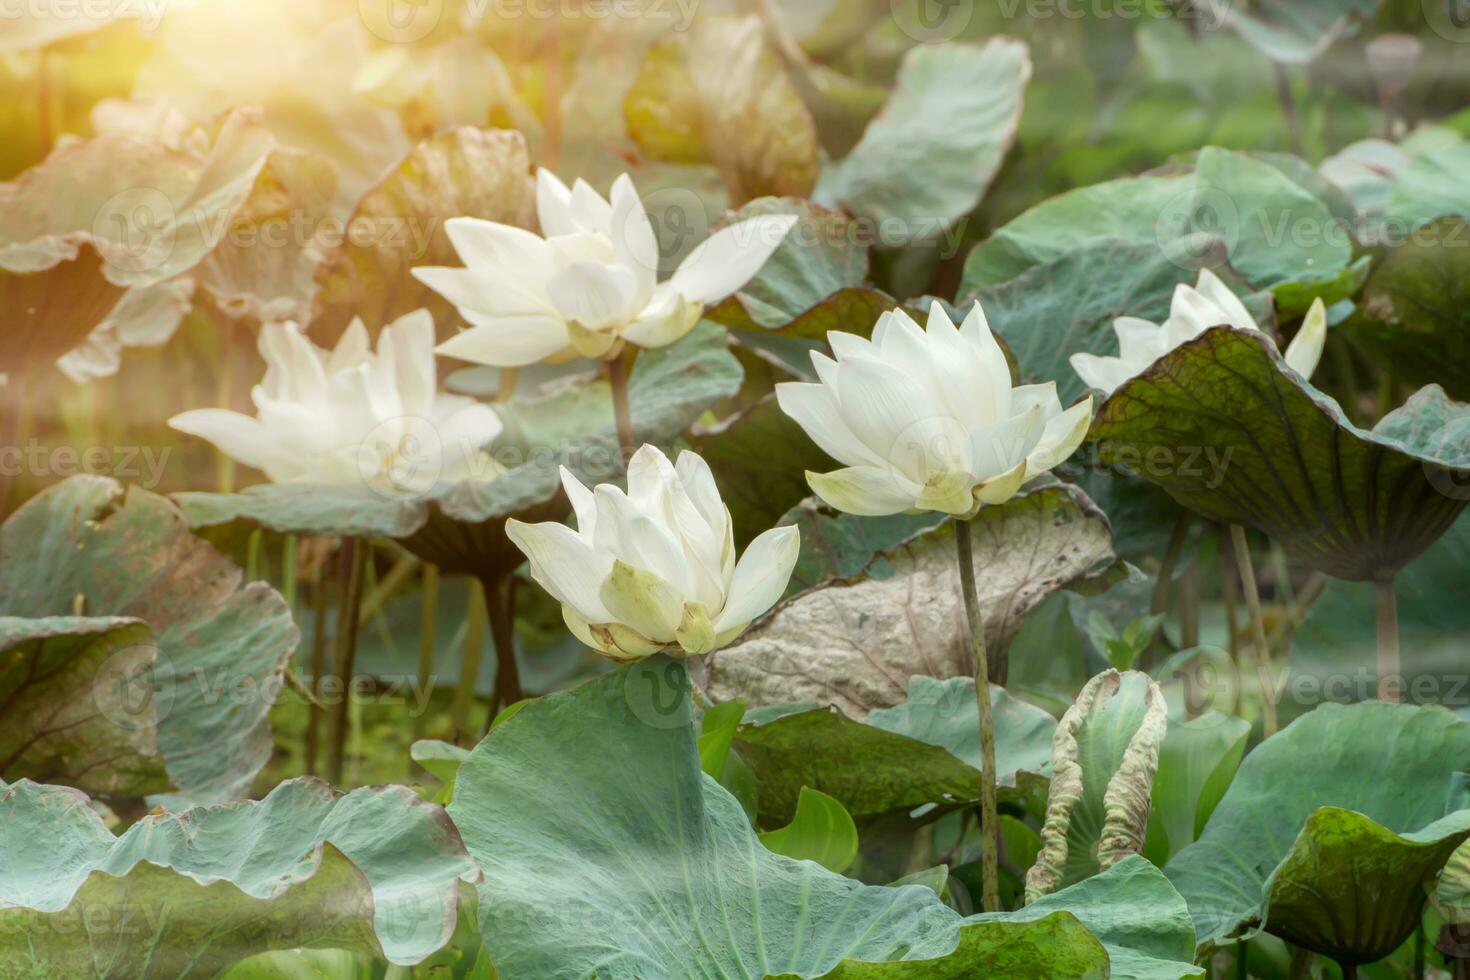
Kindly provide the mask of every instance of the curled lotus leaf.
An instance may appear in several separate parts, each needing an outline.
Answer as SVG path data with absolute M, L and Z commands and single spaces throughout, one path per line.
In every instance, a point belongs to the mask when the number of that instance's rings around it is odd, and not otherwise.
M 638 76 L 624 98 L 624 114 L 630 135 L 649 155 L 669 163 L 713 163 L 724 179 L 730 199 L 736 205 L 767 195 L 807 196 L 816 182 L 819 160 L 817 133 L 812 117 L 774 51 L 767 46 L 764 26 L 757 16 L 738 18 L 703 18 L 689 31 L 672 33 L 655 43 L 645 56 Z
M 1389 578 L 1449 529 L 1468 501 L 1463 487 L 1470 474 L 1470 407 L 1451 401 L 1437 385 L 1422 389 L 1368 432 L 1351 424 L 1339 406 L 1290 369 L 1267 337 L 1219 326 L 1168 353 L 1115 391 L 1099 410 L 1088 437 L 1105 463 L 1130 469 L 1165 489 L 1179 503 L 1213 520 L 1256 528 L 1281 543 L 1291 556 L 1331 576 L 1354 581 Z M 1205 464 L 1207 449 L 1221 465 Z
M 1142 672 L 1109 670 L 1091 679 L 1058 724 L 1053 740 L 1052 779 L 1042 834 L 1043 849 L 1025 878 L 1028 903 L 1112 866 L 1125 857 L 1142 852 L 1146 836 L 1153 782 L 1167 725 L 1167 705 L 1158 684 Z
M 75 476 L 42 492 L 13 513 L 0 529 L 0 612 L 11 638 L 32 636 L 8 651 L 0 689 L 9 687 L 12 704 L 29 704 L 41 731 L 10 734 L 24 741 L 54 727 L 53 708 L 74 714 L 91 747 L 57 770 L 58 755 L 21 754 L 0 771 L 0 778 L 42 777 L 117 793 L 137 792 L 137 786 L 109 785 L 106 765 L 129 768 L 152 729 L 174 793 L 153 800 L 173 808 L 233 799 L 243 795 L 272 752 L 269 713 L 300 635 L 281 596 L 263 582 L 243 584 L 241 570 L 210 544 L 190 534 L 184 515 L 165 498 L 100 477 Z M 110 622 L 109 616 L 145 623 L 143 632 L 110 651 L 86 640 Z M 100 668 L 90 678 L 76 674 L 91 663 Z M 72 679 L 64 691 L 46 686 Z M 58 745 L 55 734 L 36 742 Z M 148 786 L 145 792 L 160 793 L 166 786 Z M 63 704 L 66 690 L 77 698 Z
M 64 146 L 11 182 L 0 184 L 0 296 L 9 310 L 21 311 L 0 333 L 0 362 L 13 372 L 20 366 L 38 367 L 86 344 L 95 331 L 103 331 L 96 344 L 128 342 L 132 320 L 157 305 L 131 294 L 177 280 L 195 268 L 216 246 L 215 234 L 228 226 L 243 205 L 275 142 L 255 111 L 239 109 L 224 118 L 207 152 L 128 132 L 109 132 Z M 111 364 L 104 358 L 92 374 L 116 370 L 115 356 Z M 167 329 L 161 343 L 179 319 L 164 319 Z
M 25 781 L 0 786 L 0 977 L 65 976 L 77 977 L 210 978 L 237 960 L 266 950 L 326 945 L 381 956 L 398 965 L 416 964 L 446 943 L 454 930 L 460 882 L 474 882 L 480 874 L 444 810 L 400 786 L 369 787 L 342 796 L 317 779 L 306 777 L 279 784 L 265 799 L 147 815 L 116 837 L 80 791 Z M 34 846 L 43 837 L 51 846 Z

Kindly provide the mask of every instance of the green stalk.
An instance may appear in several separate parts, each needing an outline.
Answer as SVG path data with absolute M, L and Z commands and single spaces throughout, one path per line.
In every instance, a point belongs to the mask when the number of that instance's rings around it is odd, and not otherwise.
M 342 562 L 345 579 L 342 602 L 339 606 L 335 639 L 335 674 L 340 683 L 339 699 L 332 705 L 332 742 L 328 768 L 328 781 L 335 785 L 341 784 L 349 733 L 350 689 L 354 673 L 359 617 L 366 568 L 371 548 L 353 537 L 344 541 Z
M 995 738 L 989 679 L 989 668 L 982 615 L 975 581 L 970 522 L 956 519 L 955 528 L 958 561 L 974 664 L 975 689 L 978 709 L 982 763 L 981 804 L 982 886 L 982 912 L 1000 911 L 998 880 L 998 821 L 996 781 Z
M 1270 649 L 1265 630 L 1263 612 L 1245 531 L 1240 525 L 1232 524 L 1230 530 L 1233 550 L 1249 613 L 1256 656 L 1258 676 L 1263 695 L 1263 735 L 1270 738 L 1278 729 L 1276 702 L 1276 683 L 1270 657 Z
M 297 599 L 298 585 L 297 577 L 298 573 L 297 564 L 297 537 L 293 534 L 287 534 L 283 540 L 282 595 L 289 609 L 294 611 Z
M 490 725 L 499 712 L 522 700 L 524 696 L 520 683 L 518 666 L 514 651 L 514 629 L 516 580 L 513 573 L 501 573 L 484 581 L 483 586 L 486 599 L 489 626 L 497 660 L 497 668 L 495 692 L 484 731 L 488 733 Z
M 426 564 L 423 571 L 420 626 L 419 637 L 418 678 L 421 692 L 432 690 L 433 670 L 436 636 L 439 582 L 439 571 L 436 565 Z M 413 729 L 415 740 L 423 737 L 427 724 L 428 712 L 424 710 L 413 718 Z
M 609 365 L 609 372 L 617 436 L 622 456 L 625 464 L 636 450 L 636 437 L 632 421 L 628 389 L 630 349 L 626 347 Z
M 1192 516 L 1188 510 L 1181 510 L 1174 524 L 1165 552 L 1162 557 L 1159 572 L 1151 598 L 1150 613 L 1156 615 L 1166 612 L 1173 579 L 1173 574 L 1187 538 Z M 1153 653 L 1162 630 L 1155 633 L 1144 652 L 1141 666 L 1145 671 L 1152 666 Z
M 1377 634 L 1377 696 L 1380 701 L 1397 702 L 1401 700 L 1401 692 L 1396 688 L 1400 670 L 1400 642 L 1396 593 L 1394 578 L 1390 577 L 1375 581 Z
M 247 583 L 259 581 L 264 577 L 261 573 L 261 558 L 263 535 L 262 528 L 255 528 L 248 538 L 245 577 Z
M 470 733 L 469 717 L 475 696 L 475 687 L 483 652 L 487 629 L 488 616 L 485 593 L 478 579 L 471 578 L 468 583 L 469 600 L 465 638 L 462 650 L 461 669 L 451 708 L 451 716 L 454 742 L 458 742 Z
M 305 773 L 316 775 L 321 721 L 325 712 L 320 706 L 321 685 L 326 665 L 326 625 L 328 602 L 328 591 L 324 563 L 318 565 L 314 574 L 312 604 L 313 612 L 313 639 L 311 653 L 311 681 L 314 705 L 308 705 L 308 714 L 304 753 Z

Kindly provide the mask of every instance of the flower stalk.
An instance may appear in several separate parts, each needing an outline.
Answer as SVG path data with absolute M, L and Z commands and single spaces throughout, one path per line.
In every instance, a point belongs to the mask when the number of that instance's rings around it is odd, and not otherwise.
M 421 584 L 421 608 L 419 636 L 418 671 L 420 691 L 432 691 L 434 657 L 436 642 L 439 586 L 439 571 L 436 565 L 425 564 Z M 423 738 L 427 723 L 427 710 L 415 714 L 413 725 L 415 739 Z
M 625 466 L 638 447 L 632 421 L 630 401 L 628 388 L 630 352 L 626 347 L 618 356 L 609 363 L 609 370 L 615 423 L 621 458 Z
M 341 785 L 350 724 L 351 683 L 354 672 L 359 621 L 370 548 L 355 538 L 347 538 L 343 544 L 341 563 L 343 575 L 343 591 L 336 624 L 334 672 L 340 683 L 339 699 L 332 704 L 332 740 L 327 772 L 327 780 L 334 785 Z
M 1271 737 L 1278 729 L 1275 676 L 1271 664 L 1269 643 L 1267 638 L 1259 592 L 1244 528 L 1233 523 L 1230 527 L 1231 543 L 1246 602 L 1252 630 L 1252 640 L 1256 655 L 1258 678 L 1262 691 L 1264 737 Z
M 1377 637 L 1377 682 L 1376 691 L 1378 700 L 1397 703 L 1402 698 L 1397 683 L 1400 670 L 1399 626 L 1396 593 L 1394 580 L 1391 576 L 1375 582 Z
M 958 518 L 954 523 L 960 576 L 974 662 L 975 689 L 979 718 L 982 770 L 981 792 L 982 910 L 988 912 L 1000 911 L 998 883 L 998 831 L 995 736 L 989 680 L 989 668 L 983 622 L 975 580 L 970 522 Z
M 523 699 L 524 695 L 519 678 L 519 671 L 514 649 L 516 580 L 514 573 L 504 572 L 483 581 L 490 632 L 497 660 L 496 686 L 483 732 L 488 733 L 491 723 L 500 712 Z
M 469 714 L 474 701 L 476 682 L 482 657 L 487 628 L 488 613 L 485 591 L 479 579 L 470 578 L 468 585 L 468 604 L 466 628 L 461 660 L 461 669 L 451 707 L 452 728 L 454 741 L 458 743 L 470 733 Z

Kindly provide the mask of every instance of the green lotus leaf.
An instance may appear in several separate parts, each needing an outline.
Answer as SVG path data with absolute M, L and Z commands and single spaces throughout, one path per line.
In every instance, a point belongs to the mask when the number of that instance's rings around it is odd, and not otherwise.
M 245 519 L 279 532 L 390 537 L 448 573 L 484 574 L 488 569 L 514 568 L 523 558 L 504 536 L 504 518 L 514 516 L 529 520 L 555 519 L 566 511 L 557 468 L 563 464 L 587 484 L 613 481 L 622 474 L 607 382 L 599 381 L 537 399 L 509 403 L 498 408 L 507 428 L 490 452 L 505 471 L 492 478 L 441 485 L 422 497 L 403 498 L 362 485 L 263 484 L 235 494 L 181 493 L 174 496 L 195 527 L 210 527 Z M 739 390 L 740 366 L 725 348 L 725 330 L 712 324 L 701 324 L 679 343 L 640 354 L 630 377 L 629 394 L 634 428 L 640 440 L 667 445 L 683 433 L 712 404 Z
M 1449 130 L 1426 126 L 1408 137 L 1401 147 L 1410 154 L 1407 164 L 1394 175 L 1386 208 L 1387 232 L 1399 234 L 1413 230 L 1444 216 L 1470 217 L 1470 195 L 1466 191 L 1463 175 L 1470 162 L 1470 142 Z
M 1466 681 L 1463 638 L 1470 629 L 1470 608 L 1462 599 L 1470 588 L 1470 515 L 1462 514 L 1448 532 L 1395 576 L 1400 642 L 1400 688 L 1403 700 L 1421 704 L 1440 704 L 1456 709 L 1470 708 L 1470 684 Z M 1376 697 L 1377 659 L 1374 588 L 1371 584 L 1330 581 L 1293 634 L 1283 708 L 1303 710 L 1323 701 L 1352 702 Z
M 241 570 L 210 545 L 191 535 L 183 514 L 164 498 L 99 477 L 77 476 L 43 491 L 15 512 L 0 529 L 0 616 L 36 618 L 73 616 L 134 618 L 148 625 L 157 654 L 150 667 L 128 650 L 120 651 L 93 685 L 94 696 L 123 697 L 122 714 L 109 710 L 122 750 L 133 737 L 130 728 L 156 718 L 157 744 L 176 792 L 153 801 L 172 808 L 233 799 L 243 795 L 272 752 L 268 713 L 279 692 L 282 674 L 300 637 L 282 597 L 264 583 L 241 584 Z M 30 773 L 5 770 L 2 778 L 13 779 Z M 111 684 L 129 685 L 123 693 L 109 688 Z M 147 666 L 142 676 L 128 671 Z
M 891 247 L 919 243 L 943 248 L 943 232 L 978 204 L 998 170 L 1015 137 L 1021 114 L 1025 86 L 1031 77 L 1031 61 L 1025 44 L 1008 38 L 995 38 L 983 46 L 964 43 L 915 45 L 903 58 L 892 95 L 848 156 L 824 170 L 812 196 L 821 205 L 840 208 L 886 227 L 902 227 L 902 235 L 883 243 Z
M 856 719 L 872 709 L 896 704 L 905 699 L 908 678 L 917 674 L 942 678 L 973 675 L 951 526 L 945 526 L 885 553 L 884 578 L 868 575 L 832 582 L 786 600 L 734 643 L 707 657 L 710 694 L 718 700 L 744 699 L 750 707 L 807 702 L 835 706 Z M 1063 484 L 1038 485 L 999 506 L 982 508 L 972 525 L 977 582 L 994 667 L 1004 665 L 1006 645 L 1028 610 L 1059 588 L 1096 589 L 1113 583 L 1121 567 L 1114 554 L 1107 520 L 1080 492 Z
M 760 809 L 764 820 L 789 821 L 805 786 L 837 798 L 857 818 L 936 803 L 949 804 L 977 799 L 980 787 L 980 754 L 977 706 L 972 678 L 957 677 L 942 681 L 918 675 L 909 680 L 908 699 L 892 707 L 872 710 L 864 721 L 856 721 L 832 709 L 795 710 L 759 724 L 753 717 L 735 733 L 735 746 L 742 759 L 755 771 L 760 787 Z M 1015 787 L 1020 773 L 1048 774 L 1055 721 L 1045 712 L 1018 699 L 998 686 L 991 686 L 991 698 L 995 721 L 998 782 L 1002 787 Z
M 141 707 L 128 701 L 133 691 L 128 681 L 151 668 L 157 652 L 148 625 L 137 619 L 109 617 L 56 617 L 28 618 L 0 616 L 0 703 L 5 709 L 5 727 L 0 733 L 0 780 L 26 774 L 42 779 L 64 779 L 94 793 L 139 796 L 171 789 L 157 743 L 156 720 L 151 703 Z
M 1470 832 L 1470 800 L 1460 774 L 1470 763 L 1470 725 L 1442 709 L 1370 702 L 1356 705 L 1322 704 L 1249 752 L 1198 840 L 1176 855 L 1164 869 L 1189 904 L 1202 945 L 1220 945 L 1265 931 L 1344 963 L 1363 964 L 1387 956 L 1407 938 L 1418 924 L 1428 882 Z
M 355 317 L 361 317 L 372 332 L 415 309 L 429 308 L 439 329 L 444 340 L 463 322 L 452 305 L 410 275 L 411 267 L 461 265 L 442 225 L 450 217 L 471 216 L 527 228 L 533 224 L 534 196 L 529 153 L 524 137 L 517 132 L 464 127 L 443 131 L 415 146 L 398 166 L 359 200 L 346 226 L 354 231 L 326 256 L 317 270 L 316 312 L 311 323 L 314 341 L 331 346 Z
M 859 844 L 858 831 L 851 816 L 839 801 L 821 792 L 803 787 L 793 816 L 788 825 L 758 834 L 761 841 L 770 851 L 800 860 L 811 860 L 834 872 L 844 872 L 857 857 Z
M 1453 522 L 1466 503 L 1457 482 L 1470 470 L 1470 408 L 1448 401 L 1438 387 L 1425 388 L 1368 432 L 1351 425 L 1337 404 L 1300 379 L 1263 335 L 1219 326 L 1174 350 L 1119 388 L 1099 409 L 1088 437 L 1105 463 L 1125 466 L 1167 490 L 1179 503 L 1211 519 L 1257 528 L 1281 543 L 1291 556 L 1338 579 L 1359 580 L 1389 577 L 1432 544 Z
M 767 195 L 806 197 L 817 179 L 818 147 L 816 130 L 810 114 L 775 53 L 766 44 L 764 27 L 758 17 L 702 17 L 691 30 L 669 34 L 651 46 L 623 103 L 629 133 L 645 152 L 657 159 L 678 163 L 715 164 L 725 181 L 731 202 L 737 205 Z
M 533 703 L 490 733 L 460 769 L 451 815 L 485 875 L 478 887 L 481 930 L 498 975 L 509 980 L 597 977 L 649 980 L 705 975 L 758 978 L 770 975 L 821 977 L 845 961 L 933 960 L 955 953 L 965 922 L 928 888 L 867 886 L 835 874 L 810 861 L 795 861 L 762 848 L 737 801 L 701 771 L 690 710 L 690 679 L 682 664 L 658 656 Z M 1102 886 L 1147 908 L 1155 925 L 1127 941 L 1130 956 L 1151 958 L 1168 934 L 1171 948 L 1193 950 L 1184 908 L 1157 870 L 1143 863 L 1118 867 Z M 1085 922 L 1084 908 L 1098 911 L 1101 929 L 1109 914 L 1094 893 L 1058 893 L 1057 906 Z M 1049 911 L 1017 914 L 1015 938 L 1036 934 L 1028 919 L 1046 917 Z M 1186 963 L 1176 963 L 1175 978 L 1197 972 Z M 1067 931 L 1068 946 L 1083 945 L 1081 932 Z M 1160 976 L 1114 969 L 1113 976 Z M 913 963 L 914 977 L 932 964 Z
M 1470 844 L 1462 843 L 1452 854 L 1441 871 L 1433 896 L 1435 907 L 1447 923 L 1460 926 L 1470 923 Z
M 0 788 L 0 978 L 35 976 L 173 978 L 210 977 L 237 960 L 267 950 L 324 945 L 381 956 L 396 964 L 415 964 L 446 943 L 454 929 L 460 881 L 476 881 L 479 873 L 445 812 L 402 786 L 371 787 L 342 796 L 310 776 L 281 784 L 263 800 L 149 815 L 115 837 L 81 792 L 24 781 Z M 53 846 L 36 848 L 43 836 Z
M 1355 314 L 1342 325 L 1349 336 L 1402 380 L 1418 385 L 1439 382 L 1455 399 L 1470 399 L 1470 227 L 1464 218 L 1446 217 L 1422 228 L 1395 250 L 1372 275 Z
M 1213 26 L 1225 25 L 1233 29 L 1245 40 L 1275 62 L 1286 64 L 1303 64 L 1313 60 L 1346 33 L 1354 19 L 1371 18 L 1378 8 L 1380 0 L 1316 0 L 1310 3 L 1291 3 L 1280 0 L 1265 0 L 1246 11 L 1219 0 L 1193 0 L 1201 13 L 1213 21 Z
M 1161 690 L 1145 673 L 1109 670 L 1091 679 L 1060 721 L 1053 744 L 1052 777 L 1042 835 L 1042 851 L 1026 876 L 1027 903 L 1086 879 L 1143 850 L 1155 773 L 1167 723 L 1167 707 Z
M 1159 865 L 1196 839 L 1228 786 L 1245 752 L 1251 725 L 1243 719 L 1210 711 L 1190 720 L 1171 719 L 1159 753 L 1158 767 L 1154 779 L 1146 852 L 1151 861 Z
M 799 220 L 757 274 L 736 293 L 707 311 L 707 317 L 734 329 L 779 329 L 788 325 L 841 290 L 865 286 L 869 276 L 869 249 L 873 239 L 856 220 L 839 211 L 829 210 L 804 199 L 767 197 L 755 200 L 721 218 L 722 227 L 761 215 L 795 215 Z
M 1093 185 L 1051 198 L 1008 223 L 975 248 L 967 260 L 962 294 L 1002 283 L 1072 253 L 1092 251 L 1109 242 L 1124 246 L 1149 248 L 1193 272 L 1207 259 L 1227 258 L 1230 268 L 1255 288 L 1270 288 L 1293 281 L 1331 281 L 1353 258 L 1345 235 L 1283 236 L 1281 229 L 1299 226 L 1320 229 L 1332 226 L 1334 215 L 1329 205 L 1270 160 L 1208 146 L 1197 153 L 1190 173 L 1161 176 L 1129 177 Z
M 1156 868 L 1136 855 L 1087 880 L 1011 912 L 974 915 L 964 920 L 958 945 L 948 955 L 918 962 L 874 963 L 845 962 L 827 976 L 838 978 L 894 977 L 911 978 L 994 976 L 1039 978 L 1105 976 L 1135 980 L 1172 980 L 1203 975 L 1204 971 L 1190 962 L 1194 955 L 1194 932 L 1187 908 Z M 1106 952 L 1106 970 L 1096 974 L 1095 950 L 1073 930 L 1080 924 Z M 1044 924 L 1041 929 L 1018 931 L 1008 939 L 996 927 Z M 1041 939 L 1051 932 L 1057 945 L 1031 945 L 1032 938 Z M 1030 957 L 1010 959 L 1024 950 Z

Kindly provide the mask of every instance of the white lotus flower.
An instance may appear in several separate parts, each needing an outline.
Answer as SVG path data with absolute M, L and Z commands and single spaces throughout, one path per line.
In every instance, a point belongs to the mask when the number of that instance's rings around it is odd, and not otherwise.
M 883 314 L 869 340 L 847 333 L 828 333 L 835 360 L 815 351 L 811 356 L 821 383 L 785 383 L 775 386 L 780 407 L 825 451 L 848 467 L 827 474 L 806 473 L 809 484 L 822 500 L 841 511 L 869 517 L 908 511 L 937 511 L 969 517 L 983 504 L 1000 504 L 1014 495 L 1023 483 L 1064 461 L 1083 440 L 1092 416 L 1091 397 L 1063 411 L 1053 382 L 1012 388 L 1009 366 L 977 302 L 958 330 L 937 301 L 931 308 L 925 332 L 903 310 Z
M 422 267 L 412 273 L 452 303 L 471 327 L 438 347 L 442 354 L 498 367 L 518 367 L 546 360 L 583 356 L 610 359 L 620 354 L 624 342 L 647 348 L 666 346 L 685 336 L 707 306 L 737 291 L 757 273 L 798 219 L 789 215 L 758 216 L 721 229 L 695 248 L 666 282 L 657 282 L 658 243 L 638 193 L 627 174 L 618 178 L 607 201 L 580 179 L 571 190 L 545 168 L 538 173 L 537 205 L 543 237 L 509 225 L 465 217 L 446 221 L 445 229 L 465 268 Z
M 1135 317 L 1119 317 L 1113 322 L 1120 349 L 1119 356 L 1100 356 L 1087 353 L 1072 354 L 1069 362 L 1082 380 L 1091 387 L 1110 394 L 1124 383 L 1142 372 L 1161 357 L 1213 327 L 1228 325 L 1240 330 L 1262 332 L 1240 299 L 1210 270 L 1202 269 L 1195 287 L 1178 284 L 1172 299 L 1170 315 L 1162 325 Z M 1313 303 L 1300 330 L 1285 352 L 1286 363 L 1303 376 L 1310 379 L 1322 355 L 1327 330 L 1325 306 L 1320 298 Z
M 631 662 L 663 650 L 691 655 L 703 654 L 729 643 L 783 595 L 799 551 L 799 532 L 795 526 L 777 527 L 759 535 L 736 562 L 730 517 L 706 463 L 694 453 L 682 452 L 675 467 L 657 448 L 646 444 L 630 459 L 627 493 L 610 483 L 589 490 L 563 467 L 561 479 L 575 511 L 577 530 L 555 523 L 528 524 L 511 519 L 506 526 L 509 537 L 528 557 L 533 578 L 561 604 L 567 627 L 583 642 L 616 662 Z
M 173 429 L 202 437 L 239 462 L 262 470 L 272 482 L 368 483 L 373 488 L 422 493 L 436 484 L 494 472 L 494 464 L 482 450 L 504 427 L 494 410 L 467 397 L 438 393 L 436 385 L 433 320 L 425 309 L 404 316 L 383 329 L 374 354 L 362 322 L 355 319 L 330 353 L 312 344 L 294 322 L 270 323 L 260 329 L 259 349 L 268 366 L 264 378 L 252 391 L 256 417 L 222 409 L 190 410 L 169 420 Z

